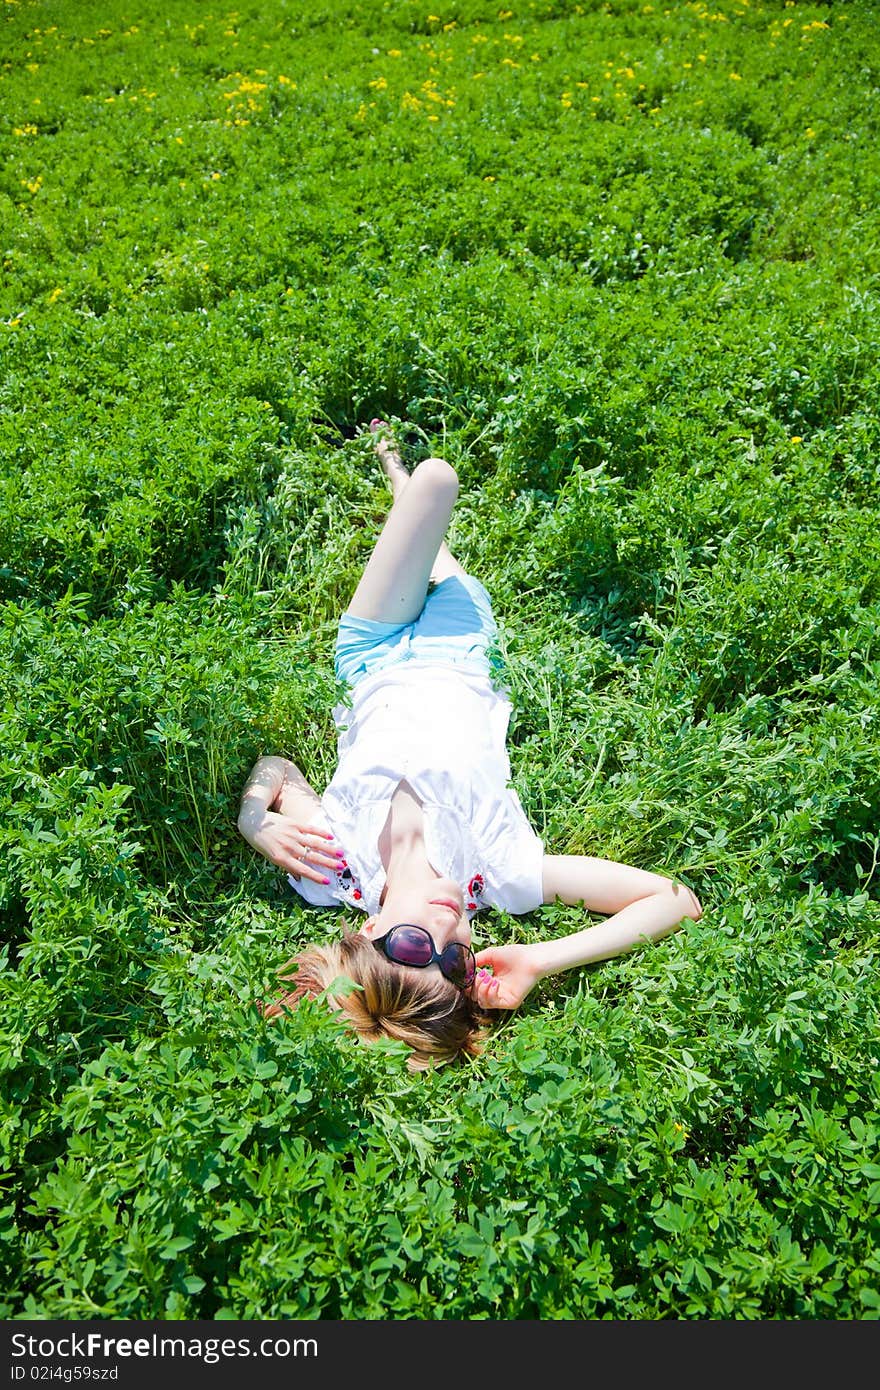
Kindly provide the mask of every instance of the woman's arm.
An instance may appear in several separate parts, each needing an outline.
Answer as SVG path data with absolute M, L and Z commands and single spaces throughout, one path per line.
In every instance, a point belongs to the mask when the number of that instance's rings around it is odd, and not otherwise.
M 545 856 L 543 873 L 544 903 L 560 900 L 570 905 L 583 904 L 588 911 L 613 914 L 605 921 L 560 939 L 525 945 L 486 949 L 475 956 L 479 967 L 492 966 L 493 976 L 477 976 L 476 997 L 484 1007 L 516 1008 L 539 980 L 551 974 L 608 959 L 628 951 L 643 942 L 658 940 L 677 929 L 684 919 L 700 920 L 703 908 L 690 889 L 667 878 L 618 863 L 582 856 Z
M 341 850 L 332 834 L 314 823 L 323 814 L 320 799 L 297 766 L 287 759 L 273 756 L 260 757 L 253 768 L 243 789 L 237 827 L 246 840 L 263 856 L 298 879 L 302 876 L 323 884 L 329 883 L 324 869 L 336 869 Z

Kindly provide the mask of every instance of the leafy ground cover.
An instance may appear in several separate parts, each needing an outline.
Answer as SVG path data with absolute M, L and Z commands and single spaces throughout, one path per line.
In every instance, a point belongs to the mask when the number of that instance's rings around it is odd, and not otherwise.
M 864 1319 L 880 1315 L 878 929 L 878 275 L 880 271 L 877 8 L 874 4 L 480 2 L 304 3 L 5 0 L 0 69 L 0 352 L 0 810 L 2 949 L 2 1316 L 71 1318 Z M 254 1008 L 295 946 L 333 930 L 332 917 L 300 906 L 234 832 L 239 787 L 259 752 L 286 752 L 320 788 L 334 767 L 332 639 L 389 498 L 360 428 L 375 413 L 398 422 L 410 460 L 443 452 L 463 480 L 451 543 L 494 594 L 514 707 L 510 748 L 519 796 L 550 849 L 613 857 L 685 878 L 704 902 L 704 918 L 655 948 L 547 982 L 469 1066 L 411 1078 L 399 1054 L 349 1043 L 319 1004 L 268 1027 Z M 479 918 L 481 942 L 576 930 L 582 913 L 548 906 L 529 918 Z

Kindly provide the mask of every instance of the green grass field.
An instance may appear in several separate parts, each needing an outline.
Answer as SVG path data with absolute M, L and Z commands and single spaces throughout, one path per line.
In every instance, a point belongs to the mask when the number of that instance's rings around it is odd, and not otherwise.
M 0 1315 L 12 1319 L 868 1319 L 880 1317 L 879 648 L 880 13 L 874 3 L 530 3 L 238 0 L 238 9 L 190 0 L 6 0 L 0 7 L 0 401 L 0 913 L 2 917 Z M 398 1051 L 358 1047 L 318 1003 L 271 1027 L 255 1011 L 291 951 L 338 928 L 334 914 L 305 908 L 235 831 L 239 788 L 260 752 L 292 756 L 321 790 L 335 767 L 333 638 L 390 497 L 361 428 L 375 414 L 396 422 L 410 462 L 441 452 L 462 478 L 450 544 L 493 593 L 514 704 L 510 743 L 516 790 L 549 852 L 595 854 L 681 877 L 701 896 L 704 918 L 656 947 L 547 981 L 497 1029 L 478 1062 L 413 1078 Z M 566 907 L 477 918 L 477 944 L 577 931 L 585 914 Z

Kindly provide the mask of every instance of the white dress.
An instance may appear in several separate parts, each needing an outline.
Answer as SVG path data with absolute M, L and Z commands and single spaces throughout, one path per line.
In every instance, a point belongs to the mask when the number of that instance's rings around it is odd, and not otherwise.
M 506 738 L 511 709 L 507 696 L 495 690 L 487 676 L 432 662 L 406 661 L 366 677 L 353 688 L 350 707 L 339 704 L 332 713 L 338 732 L 338 768 L 321 798 L 322 813 L 314 821 L 333 833 L 345 853 L 347 868 L 331 875 L 329 887 L 303 878 L 289 882 L 309 903 L 321 906 L 350 905 L 375 915 L 386 879 L 378 844 L 393 793 L 404 778 L 424 806 L 426 854 L 435 871 L 460 885 L 469 916 L 487 904 L 519 915 L 541 906 L 544 845 L 530 826 L 515 790 L 511 787 Z

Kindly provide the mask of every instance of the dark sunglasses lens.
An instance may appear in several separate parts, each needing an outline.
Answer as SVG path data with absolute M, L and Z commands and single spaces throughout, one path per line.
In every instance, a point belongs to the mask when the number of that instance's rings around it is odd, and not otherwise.
M 426 966 L 433 956 L 433 944 L 428 934 L 416 928 L 408 927 L 401 927 L 392 930 L 388 937 L 387 951 L 397 963 L 414 966 Z
M 444 949 L 440 957 L 440 965 L 443 972 L 452 982 L 461 987 L 467 987 L 472 983 L 475 976 L 475 963 L 473 955 L 469 949 L 460 943 L 452 943 Z

